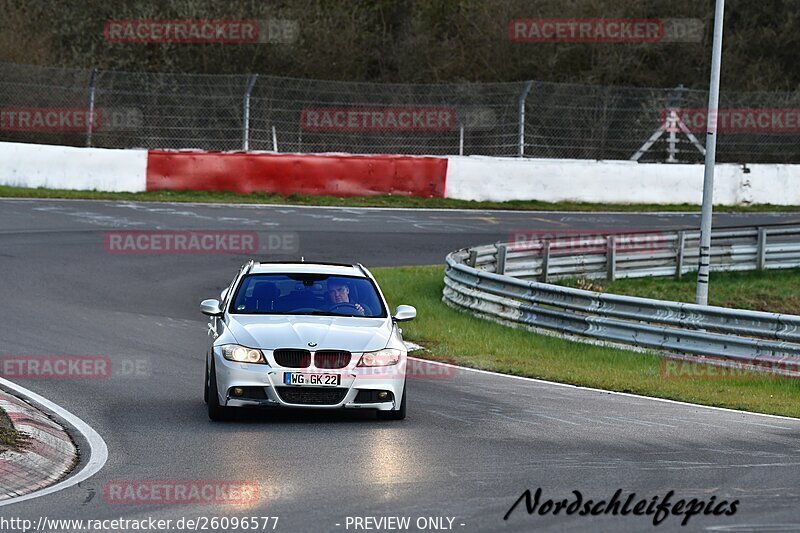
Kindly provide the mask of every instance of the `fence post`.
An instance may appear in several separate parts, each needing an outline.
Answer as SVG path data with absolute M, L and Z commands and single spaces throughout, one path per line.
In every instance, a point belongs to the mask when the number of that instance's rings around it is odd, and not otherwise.
M 273 151 L 278 152 L 278 146 L 276 128 L 273 124 L 272 129 L 273 150 Z
M 497 252 L 496 259 L 496 266 L 495 273 L 502 275 L 505 273 L 505 267 L 507 250 L 507 246 L 504 244 L 497 244 L 496 247 Z
M 258 74 L 252 74 L 249 78 L 243 100 L 243 140 L 242 145 L 243 151 L 249 151 L 250 110 L 250 99 L 253 88 L 257 80 Z
M 548 280 L 549 269 L 550 251 L 550 241 L 546 241 L 543 243 L 542 262 L 542 282 L 547 284 Z
M 519 157 L 523 157 L 525 149 L 525 106 L 527 97 L 531 89 L 533 81 L 529 80 L 525 84 L 522 92 L 519 98 L 518 104 L 519 126 L 519 144 L 518 153 Z
M 758 230 L 757 255 L 756 266 L 757 270 L 762 270 L 765 268 L 766 258 L 766 252 L 767 230 L 766 228 L 761 228 L 761 226 Z
M 678 152 L 677 147 L 677 141 L 678 115 L 674 110 L 670 110 L 668 120 L 669 133 L 668 142 L 668 154 L 667 163 L 679 162 L 676 156 Z
M 92 141 L 93 127 L 95 119 L 95 101 L 96 81 L 98 72 L 96 68 L 93 68 L 90 77 L 88 91 L 89 89 L 89 100 L 88 102 L 89 112 L 87 124 L 87 132 L 86 147 L 92 147 Z
M 607 281 L 614 281 L 616 277 L 616 243 L 615 236 L 609 235 L 607 238 Z
M 464 126 L 463 121 L 460 125 L 459 130 L 460 130 L 459 135 L 459 155 L 462 156 L 464 155 Z
M 685 235 L 685 231 L 678 232 L 677 246 L 676 271 L 676 279 L 681 279 L 684 260 Z

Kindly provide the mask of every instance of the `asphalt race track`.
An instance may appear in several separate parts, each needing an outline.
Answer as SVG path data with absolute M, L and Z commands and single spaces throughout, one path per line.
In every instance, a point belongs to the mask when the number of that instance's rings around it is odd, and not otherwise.
M 115 370 L 107 379 L 26 379 L 14 380 L 78 415 L 102 435 L 109 447 L 109 462 L 95 477 L 60 492 L 2 508 L 0 516 L 30 518 L 171 518 L 209 516 L 279 516 L 276 531 L 346 531 L 347 516 L 454 517 L 455 531 L 509 531 L 550 530 L 641 531 L 652 527 L 651 517 L 528 516 L 522 504 L 506 522 L 502 517 L 526 488 L 542 488 L 544 498 L 567 498 L 574 489 L 595 500 L 610 498 L 617 489 L 648 499 L 674 489 L 676 497 L 741 501 L 732 517 L 695 516 L 684 529 L 676 517 L 668 517 L 657 530 L 771 531 L 800 529 L 800 421 L 722 411 L 475 372 L 457 371 L 447 379 L 409 380 L 409 417 L 403 422 L 377 422 L 370 413 L 260 413 L 229 424 L 210 423 L 202 399 L 205 321 L 197 306 L 201 299 L 218 295 L 247 257 L 241 255 L 111 254 L 104 249 L 104 235 L 110 230 L 246 230 L 292 234 L 299 238 L 298 251 L 266 251 L 261 258 L 358 261 L 368 266 L 441 264 L 447 251 L 506 238 L 512 230 L 594 229 L 611 230 L 698 227 L 697 215 L 544 213 L 316 208 L 283 206 L 228 206 L 87 201 L 0 200 L 0 266 L 3 300 L 0 355 L 101 355 L 109 357 Z M 223 505 L 108 504 L 102 490 L 107 482 L 128 480 L 245 480 L 261 484 L 262 500 L 246 508 Z M 800 221 L 800 214 L 719 215 L 714 226 Z

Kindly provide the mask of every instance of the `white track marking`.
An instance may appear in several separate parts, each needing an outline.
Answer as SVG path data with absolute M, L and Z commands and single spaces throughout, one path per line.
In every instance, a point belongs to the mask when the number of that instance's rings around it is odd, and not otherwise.
M 323 206 L 291 204 L 202 202 L 176 202 L 133 200 L 62 198 L 44 198 L 0 197 L 0 201 L 48 201 L 71 202 L 98 202 L 116 204 L 131 203 L 194 206 L 235 207 L 247 207 L 258 208 L 269 207 L 282 208 L 349 210 L 401 211 L 428 212 L 462 212 L 471 213 L 482 212 L 505 213 L 543 214 L 600 214 L 605 215 L 609 214 L 670 215 L 700 215 L 699 206 L 697 211 L 583 211 L 543 210 L 485 209 L 451 208 L 370 207 L 358 206 Z M 756 214 L 797 214 L 792 211 L 768 211 L 755 213 Z M 730 213 L 725 211 L 719 211 L 724 214 Z M 741 214 L 735 211 L 731 214 Z
M 0 384 L 35 404 L 55 414 L 69 424 L 85 438 L 89 446 L 89 460 L 79 471 L 71 475 L 66 479 L 55 484 L 32 493 L 5 500 L 0 501 L 0 507 L 29 500 L 50 494 L 73 486 L 89 478 L 102 469 L 108 458 L 108 448 L 102 437 L 89 425 L 75 415 L 51 401 L 19 385 L 0 377 Z
M 512 379 L 521 380 L 542 384 L 580 390 L 596 392 L 645 400 L 679 405 L 703 409 L 739 414 L 773 418 L 774 419 L 787 420 L 800 423 L 800 419 L 786 416 L 767 414 L 719 407 L 709 406 L 668 399 L 643 396 L 635 394 L 612 391 L 588 387 L 584 387 L 532 378 L 505 374 L 485 370 L 466 367 L 408 356 L 413 359 L 426 363 L 448 367 L 471 372 Z M 769 426 L 774 428 L 791 429 L 779 426 Z

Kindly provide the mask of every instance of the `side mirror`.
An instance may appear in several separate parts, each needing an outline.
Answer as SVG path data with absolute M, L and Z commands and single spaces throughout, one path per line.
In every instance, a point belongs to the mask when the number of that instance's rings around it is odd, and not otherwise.
M 399 305 L 396 309 L 394 314 L 393 319 L 398 322 L 413 320 L 416 316 L 416 310 L 413 306 L 405 305 Z
M 203 314 L 210 316 L 217 316 L 222 315 L 222 311 L 220 307 L 220 303 L 219 300 L 213 299 L 206 299 L 201 302 L 200 307 Z

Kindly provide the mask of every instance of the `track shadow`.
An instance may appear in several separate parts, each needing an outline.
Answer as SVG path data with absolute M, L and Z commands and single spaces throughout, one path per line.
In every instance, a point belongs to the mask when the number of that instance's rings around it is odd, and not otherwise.
M 329 424 L 352 423 L 363 423 L 386 424 L 387 421 L 379 420 L 373 410 L 313 409 L 300 408 L 296 409 L 286 408 L 238 408 L 230 421 L 217 423 L 222 424 L 234 424 L 238 423 L 245 424 Z

